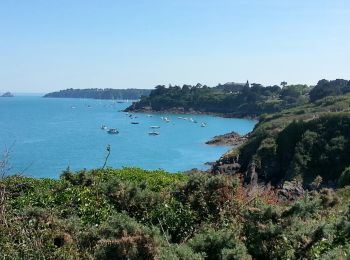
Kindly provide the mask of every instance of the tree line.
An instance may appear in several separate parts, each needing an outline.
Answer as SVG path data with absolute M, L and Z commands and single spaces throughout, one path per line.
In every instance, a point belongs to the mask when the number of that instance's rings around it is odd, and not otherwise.
M 57 98 L 77 98 L 100 99 L 108 99 L 127 100 L 125 99 L 137 100 L 141 98 L 141 96 L 148 96 L 152 90 L 148 89 L 110 89 L 112 88 L 100 89 L 96 88 L 90 89 L 75 89 L 72 88 L 63 90 L 46 94 L 44 97 Z

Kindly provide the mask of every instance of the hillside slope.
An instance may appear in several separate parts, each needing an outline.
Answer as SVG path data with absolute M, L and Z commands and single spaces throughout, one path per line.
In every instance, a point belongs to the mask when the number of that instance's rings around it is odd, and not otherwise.
M 286 180 L 298 179 L 305 187 L 311 184 L 316 177 L 320 175 L 325 185 L 336 186 L 340 175 L 350 164 L 350 159 L 348 155 L 350 151 L 350 94 L 342 96 L 331 96 L 277 113 L 268 115 L 263 115 L 245 144 L 233 150 L 222 157 L 213 168 L 213 172 L 220 171 L 219 165 L 227 164 L 238 163 L 240 167 L 235 171 L 244 173 L 248 182 L 255 181 L 271 182 L 276 185 Z

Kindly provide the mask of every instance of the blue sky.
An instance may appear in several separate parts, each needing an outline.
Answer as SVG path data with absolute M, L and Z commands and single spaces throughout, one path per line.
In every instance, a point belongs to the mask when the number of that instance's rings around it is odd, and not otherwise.
M 158 84 L 194 84 L 198 82 L 212 86 L 230 81 L 243 82 L 247 80 L 264 84 L 278 84 L 285 79 L 289 83 L 316 84 L 319 79 L 350 78 L 350 1 L 346 0 L 214 0 L 135 0 L 131 1 L 105 0 L 10 0 L 0 0 L 0 92 L 7 90 L 17 92 L 45 92 L 67 88 L 111 87 L 116 88 L 150 88 Z

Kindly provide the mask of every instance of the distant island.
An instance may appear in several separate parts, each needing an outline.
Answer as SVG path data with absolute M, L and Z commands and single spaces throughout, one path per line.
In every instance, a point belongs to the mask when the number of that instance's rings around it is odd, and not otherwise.
M 69 88 L 71 89 L 62 90 L 44 95 L 45 98 L 76 98 L 99 99 L 107 99 L 124 100 L 128 99 L 133 100 L 138 100 L 143 96 L 145 97 L 149 95 L 151 91 L 150 89 L 112 89 L 108 88 L 104 89 L 100 89 L 96 88 L 92 89 L 77 89 Z
M 5 92 L 5 93 L 0 96 L 2 97 L 14 97 L 14 95 L 10 92 Z

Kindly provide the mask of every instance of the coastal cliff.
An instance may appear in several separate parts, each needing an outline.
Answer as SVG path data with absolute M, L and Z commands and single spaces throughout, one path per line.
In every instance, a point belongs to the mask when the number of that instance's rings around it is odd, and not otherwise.
M 344 170 L 350 165 L 350 160 L 347 155 L 350 151 L 350 134 L 348 130 L 350 126 L 350 94 L 344 96 L 334 97 L 326 97 L 315 102 L 285 110 L 278 113 L 261 117 L 259 122 L 244 143 L 236 147 L 216 161 L 212 167 L 212 173 L 236 174 L 241 173 L 247 183 L 255 182 L 270 183 L 278 187 L 287 181 L 298 180 L 304 188 L 312 188 L 315 184 L 315 180 L 322 180 L 322 187 L 334 187 L 338 185 Z

